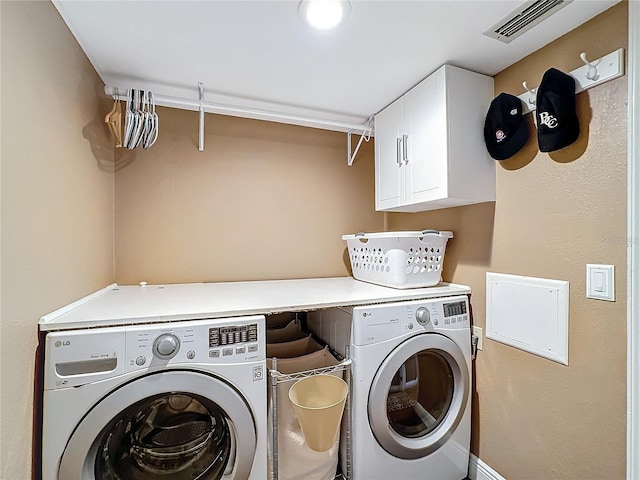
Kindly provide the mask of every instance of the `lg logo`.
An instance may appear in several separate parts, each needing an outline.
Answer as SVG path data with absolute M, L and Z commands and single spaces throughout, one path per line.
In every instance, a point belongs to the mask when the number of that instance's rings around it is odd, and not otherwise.
M 372 313 L 370 312 L 363 312 L 363 317 L 366 317 L 364 318 L 372 316 Z
M 71 341 L 69 340 L 61 341 L 59 340 L 55 342 L 54 346 L 56 347 L 67 346 L 71 345 Z

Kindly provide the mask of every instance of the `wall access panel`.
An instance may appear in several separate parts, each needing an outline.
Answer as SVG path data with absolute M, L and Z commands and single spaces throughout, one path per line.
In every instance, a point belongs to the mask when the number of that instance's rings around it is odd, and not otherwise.
M 569 282 L 488 272 L 486 276 L 486 338 L 494 340 L 568 366 Z

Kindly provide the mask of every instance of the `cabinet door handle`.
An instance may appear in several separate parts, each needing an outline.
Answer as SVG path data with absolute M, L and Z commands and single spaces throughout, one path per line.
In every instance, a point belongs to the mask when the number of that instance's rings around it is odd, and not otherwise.
M 408 136 L 407 134 L 403 134 L 402 139 L 403 147 L 403 159 L 406 164 L 408 164 L 409 160 L 408 155 Z
M 402 138 L 398 137 L 397 140 L 397 148 L 396 152 L 397 158 L 397 162 L 400 166 L 402 163 L 402 158 L 401 160 L 402 153 L 401 155 L 402 145 Z

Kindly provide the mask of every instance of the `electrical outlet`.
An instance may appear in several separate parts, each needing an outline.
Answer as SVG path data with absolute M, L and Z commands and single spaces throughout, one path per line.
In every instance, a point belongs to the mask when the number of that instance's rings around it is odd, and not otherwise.
M 473 335 L 474 335 L 478 337 L 477 349 L 479 350 L 483 350 L 483 335 L 482 328 L 473 325 L 472 330 Z

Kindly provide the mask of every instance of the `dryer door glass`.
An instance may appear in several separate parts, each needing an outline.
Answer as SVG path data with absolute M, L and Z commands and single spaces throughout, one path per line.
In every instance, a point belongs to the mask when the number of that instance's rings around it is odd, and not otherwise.
M 168 477 L 173 480 L 218 479 L 222 477 L 232 452 L 232 433 L 224 413 L 215 403 L 208 399 L 188 393 L 167 393 L 145 399 L 129 407 L 116 417 L 106 429 L 99 444 L 95 466 L 95 478 L 103 480 L 148 480 Z
M 379 367 L 372 381 L 369 394 L 368 415 L 370 428 L 378 442 L 386 451 L 399 458 L 414 459 L 426 456 L 443 446 L 458 426 L 467 408 L 470 386 L 470 377 L 465 356 L 456 343 L 445 335 L 425 333 L 409 338 L 393 349 Z
M 412 356 L 403 363 L 396 373 L 389 388 L 387 399 L 387 415 L 389 424 L 393 430 L 404 437 L 415 438 L 425 435 L 434 430 L 442 421 L 449 409 L 453 398 L 454 386 L 454 379 L 452 370 L 447 361 L 443 356 L 433 351 L 423 351 Z

